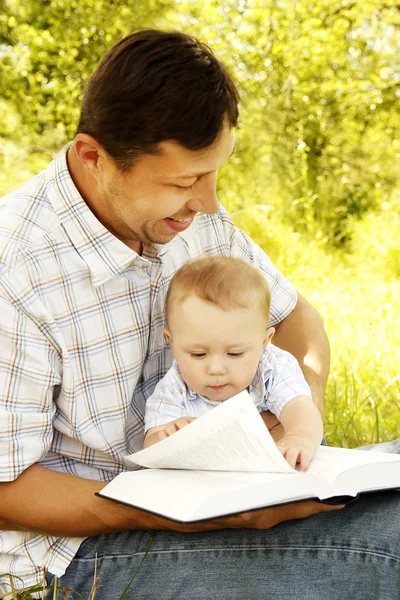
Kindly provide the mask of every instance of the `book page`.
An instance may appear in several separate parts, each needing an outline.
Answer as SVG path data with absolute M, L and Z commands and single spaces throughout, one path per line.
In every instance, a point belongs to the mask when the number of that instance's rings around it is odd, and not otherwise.
M 276 472 L 297 473 L 288 464 L 276 446 L 248 392 L 244 391 L 230 399 L 223 402 L 217 407 L 167 438 L 150 447 L 126 457 L 127 460 L 144 467 L 154 468 L 231 471 Z
M 321 446 L 317 452 L 307 472 L 318 477 L 333 486 L 341 475 L 346 484 L 345 489 L 347 493 L 357 493 L 365 489 L 374 489 L 372 483 L 378 474 L 379 469 L 382 464 L 391 463 L 400 464 L 400 455 L 388 454 L 379 452 Z M 367 470 L 368 478 L 371 483 L 371 487 L 365 486 L 361 480 L 357 476 L 357 468 L 361 476 L 364 471 L 370 464 L 369 470 Z M 343 478 L 345 471 L 352 471 L 349 478 Z M 377 471 L 372 470 L 371 466 L 377 463 Z M 341 488 L 340 493 L 346 493 Z M 338 494 L 340 490 L 335 490 Z

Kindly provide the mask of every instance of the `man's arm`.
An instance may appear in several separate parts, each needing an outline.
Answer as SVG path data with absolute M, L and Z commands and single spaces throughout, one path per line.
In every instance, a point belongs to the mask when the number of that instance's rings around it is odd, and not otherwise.
M 7 530 L 20 531 L 33 531 L 46 534 L 73 537 L 91 536 L 125 530 L 174 530 L 184 532 L 191 532 L 222 529 L 246 528 L 267 529 L 283 521 L 305 517 L 338 508 L 312 501 L 307 501 L 246 513 L 232 517 L 213 520 L 196 524 L 184 525 L 95 496 L 95 492 L 100 491 L 107 483 L 84 479 L 68 474 L 52 471 L 38 465 L 33 465 L 25 471 L 13 482 L 0 483 L 0 526 Z
M 330 350 L 329 343 L 321 316 L 304 297 L 299 294 L 297 305 L 293 310 L 276 328 L 276 332 L 273 339 L 273 343 L 280 348 L 289 352 L 295 356 L 311 389 L 313 399 L 323 418 L 325 390 L 329 373 L 330 359 Z

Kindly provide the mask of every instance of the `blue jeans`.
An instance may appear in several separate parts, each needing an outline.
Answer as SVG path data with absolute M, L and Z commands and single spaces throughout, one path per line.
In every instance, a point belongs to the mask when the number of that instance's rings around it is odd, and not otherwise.
M 342 510 L 315 515 L 306 519 L 282 523 L 268 530 L 228 530 L 199 533 L 155 532 L 128 532 L 92 537 L 84 541 L 64 576 L 59 579 L 59 585 L 73 588 L 88 598 L 97 562 L 97 574 L 101 580 L 94 600 L 118 600 L 134 574 L 136 575 L 124 599 L 129 600 L 276 600 L 400 600 L 400 493 L 395 491 L 364 496 Z M 400 441 L 381 449 L 400 452 Z M 145 558 L 150 541 L 151 546 Z M 46 598 L 52 598 L 50 591 Z

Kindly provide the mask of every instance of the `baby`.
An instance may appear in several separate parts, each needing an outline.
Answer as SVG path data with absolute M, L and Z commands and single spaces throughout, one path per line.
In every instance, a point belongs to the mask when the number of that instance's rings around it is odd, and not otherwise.
M 225 256 L 208 256 L 186 262 L 176 273 L 169 286 L 166 301 L 166 315 L 168 328 L 164 330 L 175 359 L 171 368 L 157 386 L 146 404 L 144 448 L 172 434 L 224 401 L 244 390 L 249 391 L 259 411 L 272 411 L 280 421 L 284 429 L 284 437 L 276 443 L 283 455 L 291 466 L 306 470 L 323 437 L 323 426 L 321 417 L 311 398 L 311 391 L 295 358 L 289 353 L 269 344 L 276 329 L 269 326 L 270 293 L 267 281 L 260 269 L 241 259 Z

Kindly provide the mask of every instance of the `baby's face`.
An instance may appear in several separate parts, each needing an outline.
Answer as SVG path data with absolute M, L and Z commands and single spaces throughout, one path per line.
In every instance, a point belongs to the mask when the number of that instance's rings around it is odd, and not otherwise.
M 189 387 L 198 393 L 214 401 L 223 401 L 246 389 L 254 378 L 264 348 L 272 334 L 270 330 L 266 331 L 265 317 L 255 309 L 238 309 L 225 311 L 194 296 L 190 296 L 173 308 L 169 317 L 169 325 L 170 343 L 183 378 Z

